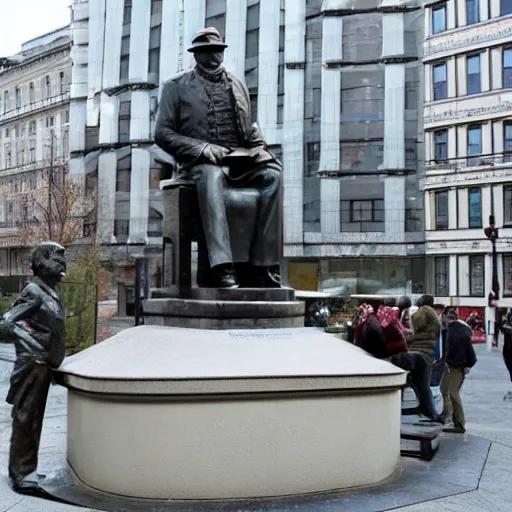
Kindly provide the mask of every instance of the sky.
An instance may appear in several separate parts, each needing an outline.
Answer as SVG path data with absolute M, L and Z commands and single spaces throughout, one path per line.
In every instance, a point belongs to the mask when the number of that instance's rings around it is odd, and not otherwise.
M 70 6 L 73 0 L 0 0 L 0 57 L 10 56 L 20 52 L 21 44 L 29 40 L 69 24 L 70 20 Z

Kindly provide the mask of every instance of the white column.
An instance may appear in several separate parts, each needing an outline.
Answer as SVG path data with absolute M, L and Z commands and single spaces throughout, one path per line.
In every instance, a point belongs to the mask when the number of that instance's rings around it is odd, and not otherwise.
M 148 82 L 149 50 L 149 42 L 151 23 L 151 2 L 147 0 L 132 0 L 132 8 L 130 37 L 129 81 L 133 83 L 144 82 Z
M 466 2 L 465 2 L 459 0 L 457 3 L 456 8 L 457 12 L 458 24 L 459 27 L 463 26 L 467 24 L 467 13 Z
M 429 102 L 433 100 L 432 89 L 432 66 L 429 62 L 424 65 L 424 80 L 425 78 L 424 87 L 424 94 L 425 102 Z
M 86 101 L 72 101 L 70 104 L 70 114 L 69 137 L 69 148 L 70 152 L 85 151 L 85 139 L 87 115 L 87 106 Z M 42 130 L 42 125 L 39 126 L 38 132 Z
M 99 244 L 105 244 L 115 243 L 114 231 L 116 192 L 117 162 L 117 156 L 116 151 L 109 151 L 100 154 L 98 165 L 98 231 L 97 233 Z
M 481 21 L 485 21 L 488 19 L 489 7 L 489 0 L 479 0 L 480 20 Z
M 124 0 L 108 0 L 106 11 L 104 56 L 103 77 L 103 88 L 106 89 L 119 85 L 120 75 L 120 58 L 122 33 L 124 10 Z M 93 38 L 97 35 L 91 35 Z
M 258 70 L 258 121 L 267 144 L 275 144 L 277 140 L 277 108 L 278 86 L 279 44 L 280 2 L 273 0 L 260 0 L 260 16 Z
M 432 8 L 430 7 L 425 7 L 424 10 L 424 32 L 425 36 L 433 35 L 432 34 Z
M 450 255 L 449 260 L 449 297 L 457 297 L 457 255 Z
M 179 26 L 179 18 L 180 14 L 179 5 L 179 0 L 163 0 L 162 9 L 161 43 L 160 50 L 160 83 L 164 82 L 170 77 L 178 72 L 178 66 L 180 49 Z
M 106 0 L 89 0 L 89 20 L 88 24 L 89 32 L 88 55 L 88 98 L 92 97 L 102 89 L 103 68 L 104 38 L 105 30 L 105 18 Z
M 503 88 L 503 51 L 502 47 L 500 47 L 491 49 L 491 54 L 492 84 L 492 90 Z
M 450 189 L 448 193 L 448 229 L 457 229 L 457 193 L 456 189 Z
M 461 255 L 458 259 L 458 285 L 458 293 L 459 297 L 466 297 L 470 295 L 469 276 L 469 255 Z
M 239 77 L 244 77 L 245 73 L 246 33 L 247 5 L 247 0 L 226 0 L 226 14 L 225 31 L 226 35 L 225 40 L 229 47 L 226 53 L 225 61 L 226 67 Z M 290 8 L 287 1 L 286 12 Z
M 385 169 L 400 169 L 405 168 L 405 64 L 385 64 L 385 100 L 384 131 L 384 155 L 382 167 Z
M 491 121 L 483 123 L 482 128 L 482 154 L 487 155 L 492 154 L 492 130 Z
M 455 0 L 448 0 L 447 5 L 447 12 L 446 17 L 447 15 L 446 23 L 448 31 L 449 30 L 455 28 L 456 23 L 455 22 Z
M 481 66 L 481 88 L 482 92 L 489 91 L 490 89 L 490 53 L 489 49 L 487 49 L 480 54 Z
M 457 129 L 457 146 L 458 154 L 457 156 L 462 158 L 467 156 L 467 128 L 464 124 L 463 126 L 457 126 L 456 131 Z
M 425 161 L 429 161 L 434 159 L 433 142 L 433 132 L 429 131 L 428 132 L 424 132 L 424 149 Z
M 458 96 L 462 96 L 467 94 L 467 64 L 466 55 L 456 57 L 457 70 L 458 90 Z
M 147 141 L 150 137 L 150 100 L 149 91 L 139 90 L 132 92 L 131 101 L 130 135 L 130 141 Z
M 340 171 L 340 133 L 341 87 L 341 72 L 337 69 L 328 69 L 322 68 L 321 75 L 322 79 L 321 98 L 321 152 L 319 170 L 324 171 L 333 170 Z M 321 233 L 338 233 L 340 229 L 340 181 L 324 178 L 321 182 Z M 343 18 L 331 16 L 323 17 L 322 61 L 342 59 L 342 40 Z
M 404 55 L 404 17 L 403 13 L 384 13 L 382 20 L 382 32 L 383 36 L 382 57 Z
M 482 213 L 482 221 L 485 226 L 488 221 L 489 217 L 491 213 L 491 186 L 484 186 L 481 191 Z
M 469 226 L 469 216 L 468 193 L 468 188 L 462 188 L 458 190 L 458 229 L 467 229 Z
M 183 43 L 184 47 L 183 56 L 183 67 L 186 69 L 194 65 L 193 54 L 187 51 L 190 46 L 194 36 L 197 32 L 205 27 L 206 5 L 206 0 L 184 0 L 184 36 Z
M 490 18 L 495 18 L 500 16 L 500 12 L 501 2 L 500 0 L 489 0 L 490 6 Z
M 387 176 L 384 181 L 385 222 L 385 230 L 386 234 L 393 234 L 404 233 L 405 227 L 405 176 Z
M 130 190 L 130 221 L 129 238 L 128 243 L 144 243 L 147 239 L 148 223 L 149 201 L 149 185 L 150 157 L 149 153 L 146 149 L 136 148 L 132 148 L 132 166 Z
M 504 121 L 500 120 L 493 123 L 493 132 L 494 154 L 499 154 L 503 153 L 504 149 L 504 145 L 503 134 L 504 136 L 503 127 L 503 122 Z
M 448 139 L 447 153 L 448 159 L 453 159 L 460 155 L 456 155 L 457 149 L 457 128 L 455 127 L 451 127 L 449 128 L 448 129 L 448 136 L 447 141 Z
M 448 91 L 448 98 L 452 98 L 456 96 L 456 70 L 455 57 L 452 57 L 447 60 L 447 77 L 448 85 L 447 83 Z
M 61 116 L 59 112 L 54 115 L 54 154 L 55 158 L 62 158 L 63 154 L 62 145 L 62 135 L 61 120 Z M 27 147 L 26 151 L 29 149 Z
M 285 75 L 284 84 L 285 88 L 282 139 L 284 183 L 284 213 L 283 218 L 285 243 L 303 243 L 303 196 L 304 172 L 304 68 L 289 69 L 285 67 Z M 287 0 L 285 15 L 285 63 L 304 63 L 305 59 L 305 0 Z
M 431 207 L 430 198 L 431 192 L 427 191 L 424 194 L 425 219 L 425 230 L 428 231 L 433 230 L 432 222 L 432 218 Z
M 503 194 L 503 185 L 495 185 L 493 189 L 494 202 L 494 206 L 495 224 L 497 228 L 502 228 L 504 224 L 504 218 L 503 211 L 504 207 Z M 483 219 L 484 226 L 488 219 Z
M 117 96 L 109 96 L 103 92 L 101 95 L 101 118 L 99 134 L 99 144 L 112 144 L 118 142 L 119 109 L 119 100 Z

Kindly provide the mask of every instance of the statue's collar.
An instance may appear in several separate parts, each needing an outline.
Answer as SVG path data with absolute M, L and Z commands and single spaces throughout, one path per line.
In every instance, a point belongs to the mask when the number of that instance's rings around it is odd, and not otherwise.
M 29 280 L 38 286 L 44 291 L 57 301 L 61 301 L 56 291 L 42 280 L 40 277 L 35 276 L 33 277 Z
M 211 71 L 206 70 L 198 65 L 196 65 L 195 70 L 198 74 L 200 76 L 206 80 L 213 83 L 218 83 L 224 81 L 226 73 L 225 74 L 225 69 L 222 65 L 220 68 L 215 71 L 211 72 Z

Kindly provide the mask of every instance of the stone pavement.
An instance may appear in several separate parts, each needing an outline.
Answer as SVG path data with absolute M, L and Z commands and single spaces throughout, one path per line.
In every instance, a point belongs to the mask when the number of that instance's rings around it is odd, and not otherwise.
M 475 346 L 479 361 L 476 367 L 471 371 L 463 387 L 463 397 L 469 433 L 492 441 L 484 468 L 481 474 L 477 490 L 459 494 L 398 509 L 402 512 L 503 512 L 512 510 L 512 425 L 512 402 L 503 402 L 503 396 L 512 386 L 510 382 L 499 351 L 487 352 L 485 345 Z M 12 363 L 2 362 L 2 358 L 12 357 L 12 347 L 0 344 L 0 419 L 0 512 L 77 512 L 91 509 L 69 506 L 50 501 L 20 496 L 11 491 L 7 478 L 7 466 L 10 431 L 10 406 L 3 402 L 7 389 Z M 59 387 L 52 387 L 47 409 L 40 454 L 40 468 L 42 472 L 50 472 L 55 469 L 56 459 L 61 458 L 65 452 L 66 436 L 66 390 Z M 471 473 L 471 468 L 465 469 L 463 463 L 455 474 L 446 473 L 445 478 L 447 482 L 455 481 L 466 473 Z M 442 438 L 439 456 L 444 447 Z M 428 468 L 430 463 L 419 462 Z M 473 445 L 468 441 L 468 449 Z

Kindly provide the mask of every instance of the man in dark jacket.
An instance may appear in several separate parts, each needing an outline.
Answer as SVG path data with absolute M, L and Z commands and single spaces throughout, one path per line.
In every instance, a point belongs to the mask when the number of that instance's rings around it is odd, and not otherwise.
M 196 66 L 173 77 L 164 84 L 156 123 L 155 142 L 175 159 L 180 168 L 181 176 L 190 178 L 196 183 L 199 207 L 213 279 L 211 286 L 230 288 L 238 286 L 234 263 L 249 264 L 253 286 L 279 287 L 279 278 L 274 269 L 280 263 L 281 227 L 280 196 L 281 165 L 267 149 L 257 125 L 252 125 L 250 97 L 245 84 L 223 67 L 224 51 L 226 47 L 217 29 L 210 27 L 201 31 L 194 37 L 190 51 L 194 54 Z M 248 227 L 243 234 L 252 243 L 248 261 L 235 261 L 237 239 L 230 239 L 224 193 L 229 189 L 256 189 L 259 193 L 256 224 L 254 229 Z
M 465 421 L 464 412 L 460 395 L 460 391 L 466 375 L 469 370 L 476 364 L 476 356 L 472 342 L 472 330 L 467 324 L 457 319 L 457 313 L 452 309 L 446 314 L 447 330 L 447 345 L 445 354 L 445 368 L 442 377 L 440 386 L 443 397 L 444 406 L 443 411 L 441 416 L 446 419 L 453 414 L 453 427 L 451 426 L 443 429 L 444 431 L 454 433 L 465 433 Z
M 10 382 L 10 387 L 6 400 L 12 407 L 12 431 L 9 461 L 9 474 L 15 490 L 22 493 L 37 491 L 39 478 L 36 473 L 39 445 L 47 397 L 52 376 L 52 369 L 60 366 L 65 355 L 65 311 L 55 290 L 66 270 L 63 247 L 55 243 L 48 242 L 40 245 L 33 251 L 31 265 L 34 276 L 22 291 L 10 310 L 6 312 L 0 322 L 0 340 L 14 343 L 16 348 L 16 359 Z
M 508 371 L 512 382 L 512 308 L 508 312 L 503 324 L 502 329 L 504 335 L 503 358 Z M 504 397 L 504 401 L 512 401 L 512 391 L 509 391 Z

